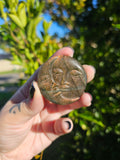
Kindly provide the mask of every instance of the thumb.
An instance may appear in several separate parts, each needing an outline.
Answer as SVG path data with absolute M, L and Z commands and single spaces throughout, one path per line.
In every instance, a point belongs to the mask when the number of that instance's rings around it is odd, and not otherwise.
M 15 120 L 16 123 L 25 122 L 28 120 L 30 120 L 32 118 L 42 110 L 44 106 L 44 101 L 42 96 L 38 87 L 37 82 L 33 81 L 30 88 L 30 94 L 29 98 L 28 98 L 21 102 L 17 104 L 12 104 L 12 105 L 9 109 L 9 114 L 10 112 L 9 116 L 11 117 L 12 115 L 12 119 Z
M 30 88 L 30 95 L 28 99 L 28 103 L 25 104 L 28 104 L 28 109 L 30 109 L 31 110 L 33 115 L 37 114 L 38 113 L 43 109 L 44 105 L 44 103 L 43 96 L 42 96 L 38 86 L 37 82 L 33 81 Z

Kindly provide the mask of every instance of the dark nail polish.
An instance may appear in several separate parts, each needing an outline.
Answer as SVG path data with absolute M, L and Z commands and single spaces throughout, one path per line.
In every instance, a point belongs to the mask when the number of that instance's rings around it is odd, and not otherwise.
M 34 95 L 35 89 L 33 83 L 33 81 L 30 88 L 30 98 L 32 99 Z
M 68 121 L 66 121 L 68 125 L 68 131 L 71 127 L 71 123 Z

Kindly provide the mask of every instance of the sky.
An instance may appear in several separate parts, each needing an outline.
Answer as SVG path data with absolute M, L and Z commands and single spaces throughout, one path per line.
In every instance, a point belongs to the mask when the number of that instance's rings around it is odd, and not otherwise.
M 61 38 L 62 36 L 63 38 L 65 34 L 69 32 L 70 31 L 66 28 L 62 26 L 61 26 L 56 22 L 52 22 L 52 24 L 49 30 L 48 29 L 48 33 L 52 36 L 55 34 L 59 35 L 57 36 Z M 37 28 L 36 32 L 37 30 L 37 35 L 40 36 L 40 31 L 45 31 L 43 29 L 42 22 L 38 24 Z M 51 16 L 50 15 L 46 13 L 46 14 L 43 15 L 44 19 L 48 22 L 52 21 L 51 20 Z

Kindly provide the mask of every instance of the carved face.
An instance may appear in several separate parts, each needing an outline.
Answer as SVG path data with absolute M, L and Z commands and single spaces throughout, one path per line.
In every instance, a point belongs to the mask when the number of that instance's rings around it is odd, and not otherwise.
M 74 59 L 70 57 L 66 56 L 60 56 L 56 57 L 53 57 L 46 62 L 41 68 L 38 75 L 38 84 L 42 94 L 49 100 L 55 103 L 62 104 L 68 104 L 73 102 L 79 99 L 84 90 L 86 86 L 86 81 L 87 81 L 85 72 L 81 65 Z

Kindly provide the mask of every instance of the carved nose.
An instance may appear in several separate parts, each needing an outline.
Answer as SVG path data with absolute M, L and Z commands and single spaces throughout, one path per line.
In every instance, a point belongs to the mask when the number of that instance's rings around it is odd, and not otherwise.
M 66 71 L 63 75 L 61 84 L 64 84 L 69 85 L 68 79 L 67 75 L 68 76 Z

